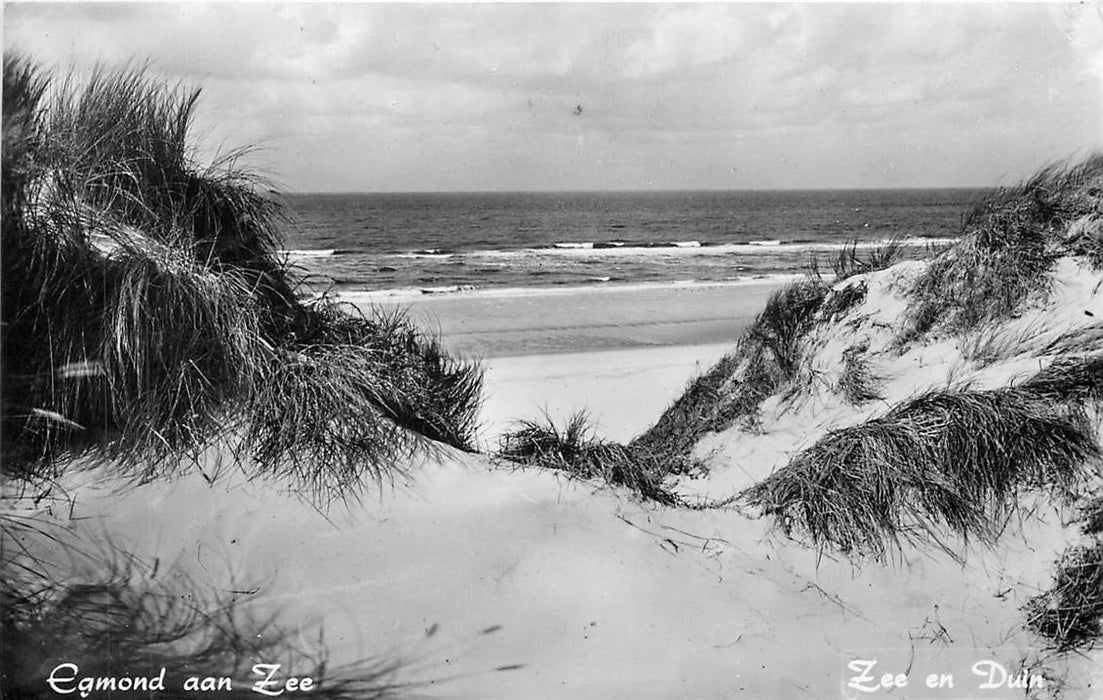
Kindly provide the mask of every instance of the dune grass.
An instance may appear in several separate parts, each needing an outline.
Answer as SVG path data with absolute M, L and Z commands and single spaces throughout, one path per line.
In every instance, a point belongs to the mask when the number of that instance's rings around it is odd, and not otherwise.
M 287 218 L 266 182 L 241 165 L 242 150 L 202 163 L 190 137 L 199 91 L 165 84 L 141 68 L 96 69 L 89 80 L 52 80 L 23 57 L 5 55 L 3 88 L 2 361 L 0 446 L 4 492 L 51 491 L 50 482 L 72 468 L 94 464 L 138 480 L 174 475 L 215 444 L 255 475 L 280 477 L 322 502 L 356 495 L 365 485 L 394 475 L 412 452 L 444 444 L 471 450 L 483 377 L 481 367 L 451 357 L 401 315 L 361 316 L 326 299 L 305 303 L 279 248 Z M 165 697 L 189 697 L 179 681 L 186 675 L 233 676 L 240 680 L 230 695 L 254 697 L 247 681 L 250 660 L 293 664 L 301 674 L 312 670 L 321 685 L 310 694 L 326 698 L 381 698 L 399 695 L 391 661 L 327 670 L 324 657 L 301 654 L 297 637 L 271 620 L 252 620 L 233 604 L 188 581 L 157 579 L 124 554 L 86 562 L 83 574 L 38 570 L 28 552 L 38 545 L 55 548 L 63 559 L 84 556 L 73 543 L 30 528 L 5 500 L 0 515 L 3 573 L 0 577 L 1 697 L 46 697 L 44 663 L 76 662 L 84 675 L 124 675 L 145 666 L 168 669 Z
M 46 78 L 14 79 L 10 90 L 11 112 L 5 111 L 5 141 L 19 144 L 4 157 L 5 168 L 23 175 L 5 179 L 3 237 L 4 406 L 3 435 L 6 465 L 44 470 L 64 454 L 95 449 L 111 459 L 143 459 L 156 466 L 167 456 L 197 442 L 219 424 L 217 409 L 231 396 L 247 392 L 255 369 L 269 348 L 261 332 L 270 312 L 258 299 L 258 271 L 214 266 L 178 221 L 154 226 L 138 217 L 180 211 L 189 203 L 166 173 L 186 168 L 183 140 L 194 100 L 178 100 L 140 75 L 124 74 L 128 90 L 98 75 L 86 88 L 55 89 L 45 98 Z M 257 205 L 248 212 L 251 228 L 266 231 L 257 253 L 275 251 L 276 222 Z M 23 59 L 5 59 L 5 79 L 35 72 Z M 248 200 L 246 193 L 227 183 L 224 196 Z M 291 300 L 285 277 L 268 275 L 267 287 L 284 286 Z M 33 93 L 19 93 L 19 84 L 33 85 Z M 241 231 L 224 230 L 224 237 L 241 236 Z M 160 101 L 166 102 L 158 113 L 150 112 Z M 110 255 L 100 248 L 110 241 Z
M 288 219 L 267 183 L 240 165 L 243 150 L 201 164 L 190 136 L 199 91 L 165 84 L 139 68 L 116 71 L 98 68 L 87 81 L 48 81 L 25 58 L 6 56 L 5 60 L 3 274 L 3 445 L 5 474 L 51 478 L 74 456 L 137 471 L 149 477 L 172 472 L 185 456 L 220 441 L 259 472 L 301 478 L 319 494 L 337 498 L 365 477 L 379 480 L 416 447 L 436 441 L 471 450 L 483 376 L 479 366 L 449 357 L 434 338 L 420 332 L 401 316 L 363 318 L 327 301 L 307 305 L 296 295 L 296 280 L 280 255 L 280 240 Z
M 1076 356 L 1072 355 L 1058 357 L 1046 367 L 1021 385 L 1025 389 L 1054 400 L 1059 400 L 1085 403 L 1103 401 L 1103 353 L 1097 351 L 1096 353 Z
M 871 368 L 869 359 L 864 354 L 868 349 L 868 345 L 857 345 L 846 349 L 843 353 L 843 369 L 839 376 L 836 388 L 850 404 L 859 405 L 883 398 L 877 388 L 885 380 Z
M 1050 589 L 1031 599 L 1025 607 L 1028 618 L 1028 626 L 1037 633 L 1050 639 L 1055 649 L 1062 652 L 1093 647 L 1103 636 L 1103 542 L 1097 542 L 1093 545 L 1073 547 L 1064 554 L 1058 563 L 1053 585 Z
M 585 412 L 578 412 L 569 418 L 560 429 L 549 417 L 542 421 L 520 421 L 517 428 L 501 436 L 498 457 L 516 464 L 561 471 L 582 479 L 599 479 L 609 484 L 627 487 L 646 499 L 666 505 L 678 505 L 680 500 L 663 486 L 666 476 L 685 472 L 691 467 L 685 459 L 670 459 L 665 455 L 632 445 L 624 445 L 595 437 L 591 423 Z
M 483 370 L 479 365 L 454 358 L 448 354 L 438 339 L 413 326 L 404 313 L 395 312 L 377 312 L 369 320 L 345 322 L 359 328 L 359 333 L 349 340 L 366 348 L 382 361 L 384 369 L 379 374 L 386 379 L 388 389 L 380 395 L 379 407 L 392 422 L 419 435 L 468 451 L 473 451 L 481 397 Z
M 1033 294 L 1044 294 L 1047 290 L 1047 273 L 1056 259 L 1067 254 L 1086 255 L 1098 268 L 1103 262 L 1097 228 L 1081 226 L 1079 232 L 1072 232 L 1072 223 L 1100 216 L 1100 189 L 1103 184 L 1103 154 L 1097 154 L 1074 164 L 1063 163 L 1046 167 L 1018 186 L 996 190 L 976 204 L 963 220 L 963 236 L 959 243 L 936 258 L 917 281 L 912 293 L 908 327 L 900 339 L 901 347 L 939 325 L 952 334 L 968 331 L 985 322 L 1009 317 Z
M 872 273 L 889 268 L 904 259 L 907 249 L 901 237 L 893 237 L 883 245 L 870 248 L 863 253 L 859 251 L 857 240 L 842 246 L 829 258 L 830 267 L 836 284 L 857 275 Z
M 1100 456 L 1100 449 L 1079 398 L 1099 391 L 1099 357 L 1061 361 L 1019 386 L 987 391 L 940 391 L 927 393 L 896 406 L 883 417 L 830 432 L 769 477 L 744 492 L 741 497 L 776 518 L 787 533 L 802 533 L 818 546 L 882 558 L 908 540 L 937 539 L 944 528 L 962 537 L 994 541 L 1021 489 L 1050 487 L 1067 494 L 1083 475 L 1082 465 Z
M 915 255 L 909 255 L 909 248 L 902 237 L 895 236 L 884 244 L 861 250 L 857 239 L 841 246 L 827 257 L 830 274 L 830 280 L 825 276 L 822 258 L 814 253 L 807 262 L 806 269 L 809 277 L 832 288 L 823 305 L 822 314 L 827 320 L 841 316 L 865 299 L 868 288 L 864 279 L 841 287 L 841 283 L 854 277 L 884 270 Z
M 294 475 L 299 483 L 309 485 L 320 498 L 353 491 L 365 475 L 380 482 L 396 470 L 403 459 L 431 449 L 434 441 L 472 452 L 481 397 L 482 367 L 451 358 L 436 340 L 415 329 L 404 315 L 393 313 L 363 317 L 344 312 L 331 302 L 323 301 L 310 310 L 316 325 L 294 344 L 279 351 L 261 371 L 245 413 L 251 417 L 245 428 L 244 450 L 253 457 L 260 472 Z
M 816 315 L 828 294 L 828 288 L 810 278 L 784 287 L 769 298 L 763 310 L 751 325 L 747 333 L 747 341 L 766 352 L 782 377 L 790 378 L 795 374 L 800 358 L 800 343 L 811 328 Z

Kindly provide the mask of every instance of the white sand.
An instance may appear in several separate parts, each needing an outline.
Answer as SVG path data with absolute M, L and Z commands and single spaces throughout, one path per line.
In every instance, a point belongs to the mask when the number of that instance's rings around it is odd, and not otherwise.
M 487 360 L 486 388 L 481 438 L 484 443 L 495 447 L 499 435 L 519 419 L 543 418 L 546 413 L 559 425 L 576 411 L 585 410 L 594 422 L 597 435 L 625 442 L 652 425 L 692 378 L 707 370 L 732 347 L 729 343 L 685 346 L 662 346 L 657 348 L 494 358 Z
M 906 564 L 852 566 L 849 562 L 823 559 L 771 532 L 768 523 L 728 511 L 694 512 L 641 507 L 626 496 L 544 473 L 491 470 L 478 460 L 455 458 L 419 469 L 414 483 L 325 518 L 314 509 L 263 485 L 228 482 L 212 488 L 196 474 L 173 485 L 153 484 L 121 499 L 115 491 L 83 492 L 74 517 L 89 515 L 120 545 L 148 561 L 236 591 L 258 586 L 259 593 L 240 597 L 258 614 L 278 610 L 286 621 L 322 619 L 333 665 L 374 654 L 397 654 L 410 665 L 400 674 L 426 696 L 489 698 L 747 698 L 837 697 L 846 661 L 871 655 L 901 663 L 912 648 L 950 651 L 969 661 L 994 658 L 1011 667 L 1033 657 L 1018 607 L 1047 580 L 1061 529 L 1057 516 L 1044 510 L 1019 533 L 1008 535 L 1000 552 L 972 550 L 963 568 L 941 553 L 910 552 Z M 1090 669 L 1074 667 L 1073 688 Z M 317 639 L 312 627 L 304 629 L 303 640 Z M 1067 674 L 1063 662 L 1051 670 Z M 982 697 L 1017 697 L 993 692 Z

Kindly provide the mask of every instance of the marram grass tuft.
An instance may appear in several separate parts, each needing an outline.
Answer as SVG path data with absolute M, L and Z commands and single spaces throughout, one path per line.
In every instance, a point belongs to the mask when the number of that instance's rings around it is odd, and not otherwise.
M 287 217 L 265 182 L 241 166 L 242 150 L 203 164 L 190 134 L 200 92 L 159 80 L 143 68 L 96 69 L 88 80 L 49 80 L 23 57 L 4 57 L 3 296 L 3 445 L 5 474 L 24 478 L 53 477 L 76 457 L 147 478 L 172 473 L 205 448 L 219 443 L 259 474 L 291 476 L 328 498 L 393 473 L 414 449 L 437 442 L 471 450 L 481 390 L 482 368 L 449 356 L 437 340 L 413 327 L 402 315 L 362 317 L 326 300 L 307 305 L 296 293 L 297 282 L 279 252 Z

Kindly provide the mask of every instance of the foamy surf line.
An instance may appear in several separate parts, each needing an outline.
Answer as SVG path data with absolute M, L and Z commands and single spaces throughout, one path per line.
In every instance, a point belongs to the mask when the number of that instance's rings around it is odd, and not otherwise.
M 447 260 L 456 257 L 481 258 L 515 258 L 545 256 L 665 256 L 684 255 L 688 256 L 745 254 L 752 255 L 818 252 L 831 251 L 852 246 L 861 251 L 891 244 L 890 240 L 859 241 L 850 243 L 835 241 L 813 242 L 786 242 L 779 240 L 757 240 L 733 243 L 712 243 L 688 240 L 662 243 L 637 243 L 622 241 L 605 241 L 559 242 L 543 247 L 497 250 L 471 250 L 424 249 L 401 252 L 377 252 L 353 249 L 294 249 L 282 251 L 290 258 L 308 258 L 353 255 L 373 255 L 381 258 Z M 897 240 L 897 244 L 909 247 L 950 245 L 955 242 L 956 238 L 909 238 Z
M 769 255 L 832 251 L 852 247 L 862 251 L 888 245 L 892 241 L 884 240 L 849 242 L 786 242 L 778 240 L 757 240 L 736 243 L 704 243 L 697 241 L 682 241 L 659 244 L 643 244 L 584 242 L 569 242 L 557 243 L 548 247 L 507 250 L 474 251 L 461 254 L 470 257 L 574 256 L 596 257 L 637 256 L 672 256 Z M 949 238 L 910 238 L 896 241 L 899 246 L 913 247 L 950 245 L 958 239 Z
M 629 294 L 635 292 L 670 290 L 675 291 L 691 291 L 697 289 L 704 289 L 755 286 L 778 286 L 807 277 L 805 273 L 781 273 L 722 281 L 705 281 L 693 280 L 615 284 L 569 285 L 550 287 L 475 287 L 468 285 L 370 290 L 351 290 L 337 292 L 336 297 L 340 300 L 358 305 L 389 304 L 418 301 L 436 298 L 481 298 L 548 297 L 568 296 L 583 294 Z

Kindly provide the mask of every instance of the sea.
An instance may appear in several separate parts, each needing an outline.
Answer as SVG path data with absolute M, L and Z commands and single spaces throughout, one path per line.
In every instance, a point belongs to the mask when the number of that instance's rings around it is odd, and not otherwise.
M 287 258 L 314 290 L 436 294 L 482 289 L 637 284 L 722 283 L 787 276 L 804 272 L 813 258 L 823 261 L 839 246 L 853 244 L 867 248 L 900 238 L 914 257 L 954 241 L 961 233 L 963 214 L 985 191 L 973 189 L 782 191 L 293 194 L 286 197 L 294 216 L 285 240 Z

